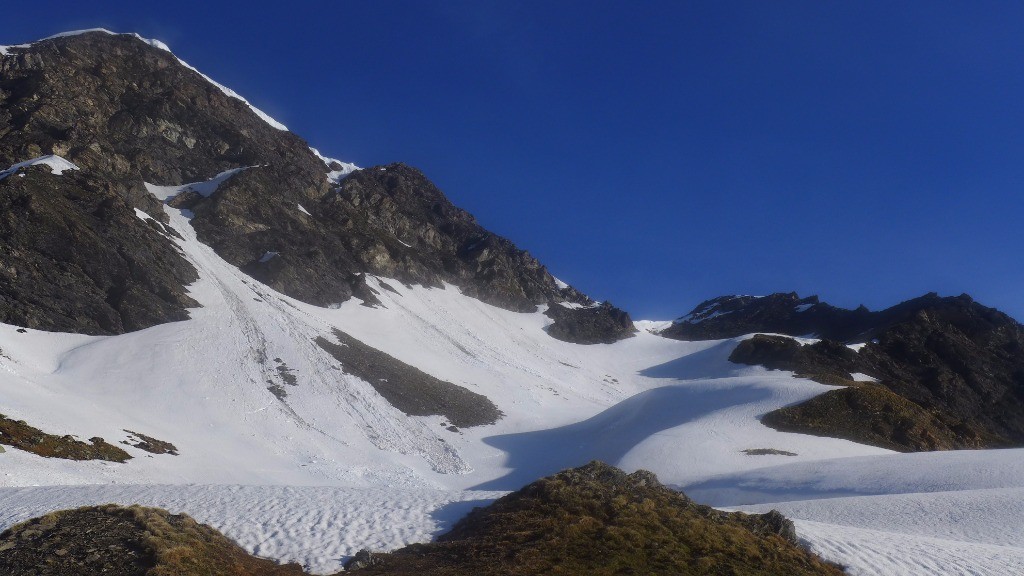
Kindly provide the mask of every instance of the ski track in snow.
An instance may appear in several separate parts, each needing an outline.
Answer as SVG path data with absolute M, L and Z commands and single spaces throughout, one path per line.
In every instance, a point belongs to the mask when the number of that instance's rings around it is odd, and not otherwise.
M 151 455 L 129 446 L 134 459 L 125 464 L 44 459 L 11 448 L 0 455 L 0 528 L 55 509 L 105 502 L 149 504 L 187 513 L 224 531 L 254 553 L 330 573 L 359 548 L 387 549 L 430 538 L 469 509 L 545 475 L 598 458 L 628 470 L 647 468 L 700 502 L 755 511 L 776 508 L 795 519 L 800 534 L 817 553 L 849 567 L 851 574 L 1024 574 L 1024 540 L 1019 521 L 1024 511 L 1024 450 L 900 454 L 847 441 L 778 432 L 759 424 L 761 414 L 833 389 L 787 373 L 731 364 L 726 360 L 738 341 L 682 342 L 660 338 L 646 330 L 668 323 L 641 322 L 638 335 L 611 345 L 580 346 L 557 341 L 543 331 L 552 321 L 541 313 L 512 313 L 461 295 L 458 288 L 430 289 L 369 277 L 384 307 L 371 309 L 351 300 L 332 310 L 310 306 L 277 293 L 229 265 L 197 240 L 187 212 L 165 208 L 182 240 L 175 240 L 201 277 L 188 291 L 203 306 L 190 311 L 191 319 L 116 337 L 47 333 L 0 324 L 0 411 L 51 433 L 125 440 L 130 429 L 176 444 L 181 456 Z M 429 374 L 487 396 L 507 415 L 494 425 L 450 431 L 443 416 L 407 417 L 384 401 L 369 384 L 349 374 L 313 341 L 318 337 L 332 338 L 335 327 Z M 236 171 L 227 171 L 206 182 L 146 188 L 162 199 L 192 188 L 208 195 Z M 798 456 L 747 456 L 742 449 L 775 448 Z

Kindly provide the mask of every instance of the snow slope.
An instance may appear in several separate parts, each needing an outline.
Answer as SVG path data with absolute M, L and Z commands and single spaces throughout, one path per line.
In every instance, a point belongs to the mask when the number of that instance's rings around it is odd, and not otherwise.
M 459 294 L 458 288 L 428 289 L 370 277 L 384 307 L 372 309 L 351 300 L 332 310 L 308 306 L 258 284 L 197 241 L 186 212 L 166 208 L 180 248 L 201 274 L 189 292 L 203 307 L 191 310 L 191 319 L 118 336 L 100 337 L 27 331 L 0 324 L 0 410 L 48 432 L 122 441 L 131 430 L 174 443 L 181 455 L 152 455 L 127 446 L 134 459 L 125 464 L 44 459 L 13 449 L 0 454 L 0 526 L 71 505 L 111 501 L 153 504 L 188 513 L 219 528 L 255 553 L 301 562 L 320 573 L 337 569 L 342 559 L 362 547 L 389 548 L 429 537 L 468 509 L 465 503 L 486 501 L 544 475 L 597 458 L 630 470 L 644 467 L 701 501 L 720 506 L 777 507 L 796 518 L 801 535 L 820 553 L 862 574 L 969 573 L 1021 573 L 1024 569 L 1019 500 L 1024 483 L 1024 450 L 905 455 L 841 440 L 777 432 L 759 424 L 759 415 L 832 389 L 787 373 L 731 364 L 726 360 L 739 339 L 682 343 L 641 330 L 635 337 L 609 345 L 579 346 L 550 338 L 543 329 L 552 321 L 541 313 L 512 313 Z M 332 337 L 337 328 L 421 370 L 489 397 L 506 416 L 494 425 L 452 431 L 443 417 L 407 417 L 384 401 L 369 384 L 349 374 L 313 340 Z M 161 199 L 190 188 L 214 195 L 231 170 L 201 183 L 146 186 Z M 749 456 L 742 450 L 770 448 L 797 455 Z

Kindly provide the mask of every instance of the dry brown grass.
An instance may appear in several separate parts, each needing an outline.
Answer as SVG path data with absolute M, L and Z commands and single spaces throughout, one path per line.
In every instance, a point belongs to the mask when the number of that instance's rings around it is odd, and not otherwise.
M 91 438 L 89 443 L 78 440 L 71 436 L 59 436 L 46 433 L 21 421 L 12 420 L 0 413 L 0 444 L 5 444 L 44 457 L 74 460 L 103 460 L 122 463 L 132 458 L 123 449 L 105 442 L 102 438 L 97 437 Z

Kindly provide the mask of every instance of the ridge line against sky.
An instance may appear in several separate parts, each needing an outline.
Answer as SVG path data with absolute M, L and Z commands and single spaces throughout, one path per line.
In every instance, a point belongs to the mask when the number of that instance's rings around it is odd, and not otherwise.
M 946 6 L 923 2 L 853 4 L 724 2 L 711 5 L 653 2 L 627 6 L 611 2 L 451 2 L 435 6 L 410 1 L 293 5 L 254 2 L 244 12 L 226 4 L 190 2 L 155 7 L 114 0 L 99 6 L 26 5 L 0 25 L 0 44 L 18 44 L 68 30 L 101 27 L 165 41 L 180 58 L 243 96 L 330 156 L 365 166 L 400 161 L 420 168 L 458 205 L 539 258 L 555 275 L 601 300 L 609 300 L 640 318 L 674 318 L 717 294 L 795 291 L 845 307 L 882 308 L 932 290 L 950 296 L 964 292 L 1021 320 L 1024 315 L 1020 184 L 1024 183 L 1024 73 L 1024 7 L 988 2 Z

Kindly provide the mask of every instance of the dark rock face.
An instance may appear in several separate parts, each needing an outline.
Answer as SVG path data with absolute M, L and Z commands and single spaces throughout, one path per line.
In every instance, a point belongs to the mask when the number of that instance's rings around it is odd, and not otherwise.
M 325 167 L 296 135 L 270 127 L 238 99 L 232 98 L 180 63 L 170 53 L 150 46 L 131 35 L 113 35 L 97 32 L 37 42 L 0 59 L 0 127 L 0 158 L 15 162 L 49 154 L 61 155 L 112 186 L 130 203 L 157 217 L 160 203 L 144 190 L 143 181 L 159 184 L 178 184 L 205 180 L 226 169 L 271 163 L 271 170 L 289 176 L 290 188 L 312 188 L 315 197 L 326 191 Z
M 44 330 L 97 334 L 116 334 L 189 317 L 185 308 L 198 305 L 186 294 L 184 286 L 197 278 L 194 268 L 179 254 L 166 235 L 141 221 L 112 185 L 84 171 L 68 171 L 59 177 L 40 165 L 0 181 L 0 254 L 0 322 Z
M 628 314 L 608 303 L 578 308 L 572 308 L 557 304 L 553 304 L 545 311 L 545 315 L 555 320 L 547 329 L 548 334 L 557 339 L 578 344 L 609 344 L 632 336 L 637 331 Z
M 796 293 L 777 293 L 765 297 L 745 296 L 724 296 L 703 302 L 660 334 L 666 337 L 684 340 L 703 340 L 729 338 L 756 332 L 768 332 L 799 336 L 810 335 L 844 341 L 855 338 L 877 323 L 876 316 L 865 308 L 850 311 L 819 302 L 817 295 L 801 299 Z
M 172 515 L 163 510 L 133 506 L 128 508 L 112 505 L 58 511 L 15 526 L 0 535 L 0 573 L 11 576 L 78 576 L 96 574 L 115 576 L 205 576 L 209 575 L 268 576 L 304 576 L 305 572 L 296 564 L 282 565 L 252 556 L 209 526 L 199 524 L 186 515 Z
M 848 384 L 851 372 L 861 372 L 880 379 L 880 386 L 832 392 L 765 418 L 765 424 L 775 424 L 794 431 L 813 420 L 823 422 L 812 426 L 820 433 L 839 436 L 904 450 L 921 450 L 1015 446 L 1024 445 L 1024 327 L 1001 312 L 974 302 L 969 296 L 942 298 L 932 294 L 874 314 L 881 322 L 867 329 L 873 339 L 856 353 L 839 342 L 827 340 L 805 347 L 790 339 L 760 335 L 741 343 L 730 357 L 731 361 L 797 372 L 830 384 Z M 827 427 L 823 423 L 829 418 L 834 422 Z
M 585 575 L 648 574 L 685 576 L 702 574 L 773 575 L 843 574 L 839 568 L 826 563 L 796 546 L 793 524 L 776 511 L 762 516 L 720 512 L 694 503 L 684 495 L 661 486 L 653 474 L 644 471 L 628 474 L 604 464 L 596 462 L 537 481 L 485 508 L 476 508 L 435 543 L 413 545 L 391 553 L 372 555 L 373 561 L 349 565 L 347 569 L 361 573 L 394 575 L 417 574 L 537 575 L 544 574 Z
M 997 310 L 980 305 L 967 296 L 939 299 L 931 306 L 919 310 L 906 320 L 879 333 L 876 341 L 864 346 L 859 355 L 867 372 L 880 375 L 887 387 L 896 393 L 929 409 L 940 409 L 970 427 L 986 431 L 1016 446 L 1024 445 L 1024 326 Z
M 506 239 L 489 232 L 479 225 L 472 215 L 452 205 L 443 194 L 417 170 L 400 163 L 359 171 L 344 180 L 336 193 L 324 199 L 316 213 L 340 228 L 354 228 L 349 241 L 356 243 L 351 252 L 365 254 L 364 264 L 370 272 L 410 283 L 437 285 L 445 281 L 459 286 L 463 293 L 503 308 L 519 311 L 534 311 L 536 304 L 569 298 L 579 300 L 581 295 L 570 289 L 559 289 L 553 278 L 539 262 Z
M 852 384 L 852 373 L 862 371 L 857 352 L 845 345 L 831 340 L 822 340 L 814 344 L 804 345 L 791 338 L 780 336 L 757 334 L 753 338 L 740 342 L 728 358 L 731 362 L 750 365 L 760 365 L 773 370 L 793 371 L 798 375 L 807 377 L 825 384 Z
M 226 95 L 168 53 L 130 36 L 95 32 L 33 43 L 29 48 L 11 48 L 11 54 L 0 58 L 0 168 L 47 154 L 57 154 L 82 167 L 67 203 L 50 207 L 52 229 L 108 224 L 106 213 L 96 213 L 96 204 L 119 215 L 136 206 L 160 221 L 168 221 L 160 203 L 145 189 L 144 182 L 168 186 L 207 180 L 229 169 L 251 166 L 222 183 L 213 196 L 184 193 L 170 202 L 195 214 L 192 223 L 200 240 L 217 250 L 218 255 L 272 288 L 314 305 L 335 304 L 368 294 L 359 283 L 364 272 L 392 277 L 409 284 L 440 286 L 444 281 L 458 286 L 464 293 L 509 310 L 534 311 L 537 304 L 560 301 L 585 302 L 588 299 L 571 288 L 560 289 L 546 268 L 509 241 L 482 228 L 471 215 L 455 207 L 418 171 L 402 164 L 360 170 L 340 183 L 327 181 L 328 169 L 299 136 L 272 128 L 241 101 Z M 1 320 L 50 330 L 113 334 L 186 317 L 184 308 L 195 304 L 183 296 L 181 286 L 195 279 L 189 266 L 177 258 L 167 239 L 162 249 L 156 236 L 142 246 L 160 257 L 150 262 L 130 262 L 125 264 L 135 275 L 146 274 L 145 289 L 99 281 L 103 298 L 130 300 L 125 312 L 86 297 L 82 302 L 62 303 L 51 295 L 34 307 L 22 288 L 0 284 Z M 56 294 L 84 276 L 90 280 L 110 274 L 110 259 L 53 259 L 54 255 L 32 245 L 7 246 L 27 262 L 18 271 L 43 270 L 30 280 L 44 294 Z M 104 240 L 108 253 L 131 253 L 146 224 L 130 219 Z M 58 268 L 64 260 L 73 260 L 77 276 L 64 277 L 49 268 Z M 42 314 L 40 311 L 62 306 L 72 309 Z
M 316 343 L 340 362 L 345 372 L 352 374 L 367 382 L 393 406 L 406 414 L 419 416 L 442 415 L 457 427 L 469 427 L 494 423 L 504 414 L 486 397 L 449 382 L 441 380 L 365 344 L 343 332 L 334 330 L 338 344 L 323 338 L 317 338 Z

